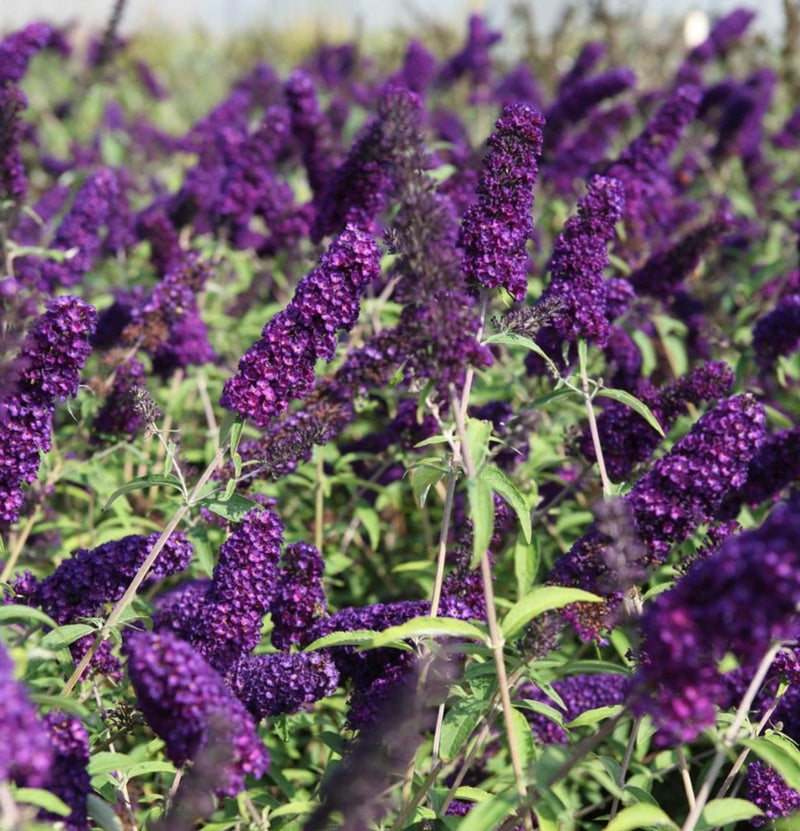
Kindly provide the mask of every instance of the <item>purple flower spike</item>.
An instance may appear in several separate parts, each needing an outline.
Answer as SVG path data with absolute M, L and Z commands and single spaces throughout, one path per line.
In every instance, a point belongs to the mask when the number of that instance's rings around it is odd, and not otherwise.
M 295 713 L 302 708 L 334 693 L 338 685 L 339 673 L 330 657 L 322 651 L 305 653 L 283 653 L 248 656 L 240 659 L 231 667 L 226 676 L 226 680 L 235 695 L 258 720 L 264 717 Z
M 771 371 L 780 356 L 786 356 L 800 349 L 800 293 L 782 299 L 775 308 L 756 322 L 753 332 L 753 347 L 757 361 L 763 373 Z
M 41 787 L 45 785 L 52 763 L 52 749 L 45 727 L 38 718 L 34 706 L 30 701 L 25 687 L 14 679 L 14 666 L 3 645 L 0 642 L 0 695 L 3 705 L 0 715 L 0 781 L 11 781 L 22 787 Z
M 178 766 L 197 756 L 213 737 L 221 741 L 226 755 L 219 768 L 214 792 L 220 796 L 234 796 L 244 788 L 244 777 L 249 774 L 259 778 L 268 768 L 269 758 L 252 718 L 242 705 L 229 691 L 224 681 L 188 643 L 167 632 L 139 632 L 128 637 L 124 648 L 129 655 L 128 668 L 141 710 L 152 729 L 165 743 L 165 753 Z
M 628 676 L 612 673 L 601 673 L 572 676 L 553 682 L 552 687 L 565 704 L 563 708 L 539 688 L 530 682 L 524 682 L 518 688 L 517 697 L 547 704 L 556 709 L 563 709 L 563 719 L 566 724 L 588 710 L 621 704 L 626 697 L 629 680 Z M 530 724 L 534 735 L 543 744 L 566 744 L 568 740 L 568 733 L 557 724 L 544 716 L 531 710 L 522 710 Z
M 527 105 L 513 104 L 506 107 L 487 143 L 487 150 L 478 187 L 478 202 L 467 210 L 462 221 L 458 242 L 464 251 L 462 266 L 466 276 L 485 288 L 504 287 L 518 302 L 525 297 L 529 257 L 525 246 L 533 235 L 533 190 L 538 172 L 537 157 L 541 154 L 544 120 L 540 113 Z
M 380 252 L 373 239 L 362 230 L 349 226 L 322 257 L 318 267 L 301 281 L 290 304 L 265 326 L 260 340 L 251 347 L 240 360 L 237 374 L 225 383 L 221 404 L 264 427 L 287 408 L 292 399 L 305 397 L 312 389 L 314 378 L 314 363 L 318 358 L 331 359 L 335 350 L 337 329 L 351 329 L 357 320 L 360 299 L 369 283 L 380 275 Z
M 751 824 L 755 827 L 762 827 L 768 820 L 777 819 L 790 815 L 800 810 L 800 794 L 788 786 L 781 776 L 773 769 L 760 761 L 753 761 L 747 767 L 747 798 L 761 809 L 764 813 L 764 817 L 756 817 L 751 820 Z
M 51 445 L 50 431 L 56 402 L 65 400 L 77 393 L 80 372 L 91 350 L 88 340 L 96 325 L 97 317 L 94 307 L 75 297 L 63 296 L 50 302 L 45 312 L 35 322 L 23 344 L 18 358 L 17 377 L 11 390 L 0 401 L 0 516 L 0 523 L 15 522 L 22 508 L 23 495 L 22 488 L 36 479 L 40 461 L 40 452 L 47 452 Z
M 676 443 L 670 452 L 658 460 L 651 471 L 640 479 L 624 499 L 632 511 L 636 534 L 647 551 L 637 564 L 641 568 L 649 568 L 665 561 L 673 547 L 684 541 L 700 525 L 717 519 L 725 497 L 744 483 L 749 463 L 764 441 L 765 410 L 750 394 L 725 399 L 698 420 L 688 435 Z M 549 579 L 552 584 L 579 587 L 608 597 L 613 607 L 618 602 L 625 587 L 613 569 L 608 550 L 608 539 L 593 525 L 588 533 L 557 561 Z M 593 638 L 608 625 L 608 609 L 603 609 L 601 604 L 586 604 L 570 608 L 566 615 L 585 639 Z
M 347 224 L 372 231 L 376 230 L 377 217 L 386 204 L 388 198 L 397 188 L 398 165 L 411 147 L 419 128 L 421 106 L 418 97 L 406 89 L 388 88 L 379 100 L 377 117 L 366 125 L 357 136 L 347 157 L 327 178 L 326 187 L 315 201 L 317 213 L 310 231 L 312 241 L 319 242 L 323 237 L 341 232 Z
M 87 179 L 78 191 L 71 207 L 61 223 L 50 248 L 65 255 L 65 259 L 61 262 L 52 259 L 22 258 L 17 267 L 18 274 L 22 281 L 51 293 L 59 286 L 68 287 L 78 285 L 91 268 L 102 247 L 102 239 L 100 231 L 114 213 L 120 194 L 120 188 L 117 174 L 112 169 L 102 168 Z
M 87 797 L 91 791 L 89 774 L 86 769 L 89 761 L 89 738 L 87 730 L 78 718 L 62 712 L 53 711 L 44 717 L 55 754 L 47 784 L 47 788 L 73 810 L 66 818 L 43 812 L 42 816 L 46 819 L 63 821 L 67 831 L 86 831 L 90 827 L 87 814 Z
M 268 611 L 275 594 L 280 556 L 283 539 L 283 525 L 276 512 L 270 509 L 262 510 L 258 508 L 247 513 L 220 549 L 218 563 L 214 569 L 211 586 L 206 594 L 192 639 L 196 647 L 215 669 L 223 672 L 239 657 L 252 651 L 260 641 L 263 615 Z
M 796 503 L 783 503 L 771 513 L 760 528 L 728 537 L 714 554 L 693 566 L 674 588 L 658 596 L 642 617 L 643 659 L 634 687 L 634 710 L 650 714 L 662 731 L 662 741 L 690 741 L 714 720 L 715 706 L 724 699 L 725 681 L 717 664 L 728 652 L 735 656 L 743 669 L 753 671 L 774 641 L 796 636 L 800 601 L 800 514 Z
M 60 624 L 73 622 L 82 617 L 91 617 L 99 613 L 105 603 L 118 601 L 144 561 L 159 535 L 155 532 L 149 536 L 131 535 L 104 544 L 92 550 L 76 549 L 69 559 L 63 561 L 54 572 L 40 583 L 36 603 Z M 181 532 L 175 532 L 168 540 L 146 578 L 149 585 L 169 575 L 181 572 L 189 565 L 193 551 L 191 544 Z
M 27 99 L 20 89 L 12 85 L 0 86 L 0 222 L 5 223 L 9 214 L 14 215 L 15 209 L 24 203 L 27 195 L 27 180 L 20 152 L 20 143 L 22 136 L 22 126 L 19 116 L 22 111 L 27 108 Z M 11 202 L 11 208 L 3 207 L 2 202 Z
M 556 242 L 550 265 L 551 282 L 539 301 L 543 303 L 557 302 L 561 308 L 552 324 L 563 339 L 571 341 L 581 338 L 590 339 L 604 347 L 610 336 L 610 326 L 607 315 L 606 303 L 607 287 L 603 273 L 609 262 L 607 246 L 614 233 L 614 225 L 621 218 L 625 203 L 623 185 L 615 179 L 595 176 L 590 183 L 588 192 L 578 203 L 577 215 L 568 219 Z
M 33 56 L 47 46 L 53 33 L 52 29 L 46 24 L 35 22 L 16 32 L 9 35 L 0 42 L 0 86 L 10 83 L 16 83 L 20 81 L 27 71 L 28 65 Z
M 278 649 L 287 650 L 295 643 L 299 642 L 313 623 L 326 613 L 326 597 L 322 582 L 324 563 L 320 554 L 314 546 L 300 541 L 287 547 L 283 555 L 277 590 L 271 606 L 273 629 L 271 636 L 272 643 Z

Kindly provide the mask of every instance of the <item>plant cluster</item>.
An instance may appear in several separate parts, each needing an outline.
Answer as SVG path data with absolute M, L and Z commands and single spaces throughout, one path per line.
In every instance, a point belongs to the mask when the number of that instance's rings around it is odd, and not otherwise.
M 791 828 L 800 803 L 800 270 L 800 110 L 791 111 L 791 71 L 746 59 L 752 13 L 742 8 L 716 21 L 707 38 L 646 84 L 598 39 L 582 44 L 563 72 L 540 78 L 526 61 L 503 67 L 495 53 L 501 34 L 473 15 L 464 42 L 445 54 L 411 39 L 399 66 L 372 60 L 359 44 L 321 45 L 289 71 L 258 61 L 201 118 L 190 120 L 151 66 L 116 31 L 121 4 L 106 33 L 76 55 L 67 32 L 35 22 L 0 42 L 0 826 L 123 829 L 481 829 Z

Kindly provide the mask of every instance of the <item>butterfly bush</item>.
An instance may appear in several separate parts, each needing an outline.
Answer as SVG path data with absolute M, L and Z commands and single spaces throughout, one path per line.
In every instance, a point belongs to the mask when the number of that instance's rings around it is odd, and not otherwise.
M 44 717 L 54 755 L 48 778 L 48 789 L 63 801 L 71 810 L 70 815 L 62 818 L 44 811 L 44 818 L 51 820 L 63 819 L 64 825 L 69 831 L 84 831 L 89 828 L 87 799 L 91 791 L 89 774 L 86 769 L 90 758 L 89 735 L 85 727 L 77 717 L 62 712 L 54 711 Z
M 659 596 L 646 611 L 641 624 L 643 639 L 641 667 L 634 682 L 634 710 L 649 713 L 660 730 L 662 740 L 692 740 L 699 731 L 713 723 L 716 705 L 724 695 L 724 681 L 717 664 L 726 653 L 732 653 L 744 668 L 753 671 L 774 641 L 793 637 L 797 630 L 797 610 L 800 597 L 797 538 L 799 521 L 796 501 L 779 505 L 757 529 L 737 534 L 724 541 L 716 553 L 696 564 L 672 589 Z
M 47 452 L 51 445 L 51 429 L 56 403 L 76 395 L 81 371 L 91 350 L 87 341 L 96 324 L 97 314 L 92 306 L 74 296 L 65 296 L 50 301 L 45 312 L 38 317 L 23 343 L 15 365 L 17 371 L 14 387 L 5 394 L 0 402 L 0 422 L 3 428 L 0 432 L 0 523 L 12 523 L 19 517 L 23 502 L 23 486 L 32 483 L 36 478 L 40 462 L 40 452 Z
M 784 642 L 746 712 L 749 737 L 769 731 L 800 741 L 798 502 L 800 443 L 796 355 L 800 341 L 796 149 L 800 133 L 790 55 L 740 47 L 755 15 L 742 8 L 714 22 L 707 40 L 681 55 L 653 52 L 667 69 L 653 86 L 635 64 L 617 67 L 609 40 L 582 43 L 574 26 L 545 54 L 524 25 L 525 59 L 494 53 L 502 35 L 476 14 L 454 50 L 419 36 L 376 58 L 360 42 L 320 46 L 292 68 L 256 62 L 213 105 L 202 82 L 177 95 L 118 31 L 119 2 L 105 34 L 69 61 L 65 32 L 36 23 L 0 39 L 0 548 L 3 553 L 0 665 L 0 803 L 26 822 L 86 829 L 116 802 L 123 824 L 159 831 L 262 821 L 276 827 L 405 827 L 478 811 L 485 827 L 521 828 L 528 807 L 541 825 L 632 824 L 645 790 L 676 823 L 692 827 L 684 792 L 715 768 L 706 760 L 772 646 Z M 752 759 L 738 773 L 719 752 L 723 775 L 772 821 L 799 808 L 789 767 Z M 413 620 L 434 633 L 376 649 L 351 643 Z M 277 310 L 244 355 L 233 325 L 266 306 Z M 48 815 L 21 788 L 45 788 L 67 805 L 69 816 Z M 622 806 L 595 761 L 618 761 Z M 563 605 L 565 588 L 591 590 L 602 602 Z M 174 529 L 147 575 L 140 568 L 166 527 Z M 531 804 L 509 805 L 511 773 Z M 659 750 L 682 741 L 679 772 Z M 169 793 L 160 758 L 181 768 Z M 463 426 L 478 472 L 463 465 Z M 594 474 L 601 450 L 612 492 Z M 628 397 L 648 406 L 664 436 Z M 582 340 L 582 389 L 573 373 Z M 226 52 L 226 76 L 242 52 Z M 36 73 L 63 70 L 56 84 Z
M 538 171 L 536 159 L 541 154 L 543 121 L 541 114 L 526 105 L 509 105 L 504 111 L 487 143 L 488 148 L 479 182 L 477 204 L 467 210 L 462 221 L 458 243 L 464 250 L 462 266 L 467 277 L 486 288 L 504 287 L 517 301 L 524 299 L 527 286 L 528 256 L 525 245 L 533 236 L 533 189 Z
M 228 689 L 223 679 L 190 644 L 163 630 L 158 633 L 139 632 L 128 636 L 124 647 L 128 657 L 128 672 L 136 693 L 138 704 L 149 725 L 164 740 L 166 755 L 177 765 L 194 758 L 206 747 L 210 736 L 216 737 L 223 746 L 223 757 L 214 786 L 217 795 L 236 795 L 244 786 L 244 777 L 249 774 L 259 777 L 269 768 L 269 758 L 252 718 Z
M 698 420 L 691 430 L 641 478 L 624 498 L 631 511 L 637 536 L 644 546 L 644 553 L 637 565 L 647 571 L 665 561 L 675 546 L 683 542 L 697 527 L 718 517 L 724 498 L 744 484 L 749 462 L 765 440 L 763 407 L 749 393 L 724 399 Z M 609 541 L 595 526 L 574 544 L 556 563 L 548 579 L 555 584 L 580 587 L 617 601 L 621 598 L 621 580 L 611 566 L 607 552 Z M 605 627 L 603 609 L 589 607 L 568 615 L 583 636 L 592 637 Z
M 260 340 L 247 351 L 240 361 L 237 374 L 225 383 L 221 404 L 264 428 L 276 416 L 285 410 L 292 399 L 305 397 L 312 389 L 315 363 L 318 358 L 332 359 L 336 345 L 335 334 L 340 329 L 350 330 L 357 321 L 360 299 L 367 287 L 380 273 L 379 251 L 372 237 L 354 227 L 348 227 L 331 245 L 320 260 L 319 266 L 301 281 L 290 304 L 265 326 Z
M 0 722 L 0 745 L 4 749 L 0 756 L 0 781 L 11 781 L 22 787 L 42 787 L 47 783 L 53 760 L 53 748 L 44 723 L 39 719 L 35 708 L 24 685 L 15 679 L 13 662 L 4 647 L 0 642 L 0 690 L 4 704 Z

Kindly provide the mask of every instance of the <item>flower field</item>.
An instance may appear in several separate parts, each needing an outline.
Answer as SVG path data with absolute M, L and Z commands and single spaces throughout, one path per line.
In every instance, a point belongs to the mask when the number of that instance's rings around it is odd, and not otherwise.
M 531 25 L 527 56 L 510 59 L 501 33 L 474 15 L 455 39 L 433 29 L 370 52 L 369 42 L 315 45 L 288 60 L 255 43 L 188 62 L 117 33 L 118 15 L 92 40 L 36 22 L 0 40 L 0 828 L 129 831 L 534 829 L 556 831 L 800 828 L 800 122 L 798 53 L 772 48 L 753 34 L 754 12 L 739 9 L 713 22 L 707 38 L 691 48 L 640 46 L 627 66 L 612 22 L 555 38 L 559 54 L 546 54 Z M 800 7 L 786 0 L 786 43 L 800 36 Z

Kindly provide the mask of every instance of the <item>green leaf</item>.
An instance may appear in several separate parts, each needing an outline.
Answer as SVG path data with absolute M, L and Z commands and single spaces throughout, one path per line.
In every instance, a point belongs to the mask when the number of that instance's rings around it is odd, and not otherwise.
M 335 632 L 317 639 L 303 649 L 306 652 L 325 648 L 343 646 L 361 646 L 371 642 L 374 637 L 380 633 L 374 630 L 355 630 L 350 632 Z
M 487 482 L 494 492 L 503 498 L 514 510 L 520 522 L 525 540 L 530 544 L 532 533 L 530 510 L 525 498 L 514 483 L 500 469 L 493 465 L 486 465 L 480 474 L 480 478 Z
M 380 541 L 381 529 L 381 524 L 379 515 L 374 509 L 365 505 L 361 505 L 356 508 L 355 515 L 361 522 L 367 532 L 369 539 L 370 545 L 374 550 L 378 547 Z
M 706 805 L 696 826 L 697 831 L 705 831 L 736 822 L 748 820 L 756 816 L 763 816 L 763 812 L 755 805 L 747 800 L 736 798 L 725 798 L 711 801 Z
M 232 456 L 236 453 L 246 421 L 237 413 L 233 411 L 227 411 L 223 419 L 219 429 L 219 442 L 221 447 L 229 442 L 230 446 L 230 452 Z
M 434 486 L 446 475 L 446 471 L 442 469 L 441 465 L 433 463 L 423 462 L 411 470 L 410 474 L 411 486 L 416 500 L 420 508 L 425 506 L 430 488 Z
M 480 470 L 488 451 L 489 441 L 492 431 L 492 422 L 485 420 L 474 418 L 470 418 L 466 426 L 466 445 L 475 469 Z
M 195 503 L 198 507 L 204 507 L 215 514 L 219 515 L 232 522 L 239 523 L 250 510 L 263 508 L 258 502 L 238 494 L 234 494 L 228 499 L 224 499 L 214 496 L 207 497 L 199 500 Z
M 645 419 L 650 426 L 661 436 L 665 436 L 664 432 L 655 416 L 647 405 L 629 393 L 621 390 L 603 388 L 597 392 L 597 396 L 606 397 L 610 398 L 629 407 Z
M 510 714 L 511 716 L 513 737 L 516 744 L 520 760 L 523 770 L 527 770 L 532 766 L 535 756 L 535 752 L 532 732 L 531 727 L 524 714 L 518 709 L 512 707 Z
M 520 346 L 536 353 L 546 362 L 553 375 L 559 376 L 560 372 L 550 357 L 534 340 L 526 336 L 511 332 L 502 332 L 491 336 L 484 341 L 484 344 L 500 344 L 512 346 Z
M 517 597 L 520 598 L 524 596 L 531 590 L 538 572 L 541 557 L 538 539 L 533 536 L 530 545 L 524 543 L 518 537 L 514 550 L 514 569 L 517 586 Z
M 624 809 L 605 827 L 604 831 L 640 831 L 648 826 L 655 826 L 661 828 L 666 828 L 678 831 L 678 827 L 661 808 L 650 804 L 639 803 Z
M 489 798 L 473 807 L 458 827 L 460 831 L 486 831 L 500 826 L 503 820 L 513 813 L 519 802 L 519 796 L 513 788 L 501 793 L 493 795 Z
M 35 806 L 60 816 L 69 816 L 73 809 L 47 790 L 35 788 L 22 787 L 20 788 L 13 788 L 14 801 L 20 804 L 31 805 Z
M 463 799 L 478 803 L 483 802 L 490 798 L 491 794 L 489 792 L 482 789 L 470 786 L 460 786 L 456 791 L 454 795 L 455 799 Z
M 437 435 L 432 437 L 422 440 L 414 445 L 415 448 L 419 448 L 431 445 L 446 443 L 453 439 L 449 436 Z
M 752 739 L 744 739 L 740 742 L 747 747 L 761 759 L 777 771 L 789 787 L 800 792 L 800 751 L 792 741 L 776 733 L 768 735 Z
M 473 526 L 473 555 L 470 567 L 474 568 L 485 554 L 489 546 L 493 532 L 494 520 L 494 505 L 491 487 L 484 479 L 472 479 L 467 482 L 470 507 L 470 516 Z
M 537 409 L 555 400 L 570 396 L 576 397 L 579 395 L 575 390 L 568 387 L 561 387 L 561 388 L 553 390 L 534 399 L 529 405 L 531 409 Z
M 584 711 L 573 720 L 567 723 L 567 728 L 574 728 L 593 725 L 606 720 L 618 714 L 622 710 L 622 705 L 617 705 L 613 706 L 604 706 Z
M 139 477 L 130 481 L 113 492 L 103 507 L 103 511 L 107 510 L 121 495 L 137 490 L 157 486 L 171 487 L 182 492 L 183 487 L 179 479 L 173 475 L 153 474 L 146 475 L 148 476 Z
M 136 764 L 129 769 L 126 775 L 126 779 L 132 779 L 138 776 L 150 773 L 176 773 L 176 768 L 172 763 L 165 761 L 144 761 Z
M 464 749 L 469 738 L 473 733 L 488 707 L 488 703 L 470 698 L 458 699 L 452 707 L 447 710 L 442 726 L 439 754 L 446 763 L 452 760 Z
M 517 634 L 532 620 L 546 611 L 561 608 L 575 602 L 601 602 L 603 598 L 580 589 L 557 586 L 539 586 L 515 603 L 504 617 L 501 625 L 504 636 L 508 641 Z
M 24 605 L 13 604 L 6 606 L 0 606 L 0 623 L 6 624 L 19 621 L 22 622 L 41 623 L 51 628 L 55 628 L 59 625 L 44 612 Z
M 98 632 L 97 628 L 87 624 L 77 623 L 79 624 L 69 624 L 57 627 L 46 635 L 42 640 L 42 646 L 47 649 L 57 650 L 65 647 L 73 643 L 88 634 Z
M 446 617 L 419 617 L 389 628 L 375 635 L 369 643 L 362 648 L 376 648 L 391 645 L 397 645 L 410 638 L 423 638 L 450 637 L 472 639 L 488 645 L 488 636 L 483 629 L 469 622 Z
M 87 810 L 88 814 L 96 824 L 106 831 L 123 831 L 122 823 L 111 805 L 96 794 L 90 793 L 87 797 Z
M 271 819 L 286 816 L 304 815 L 313 812 L 318 805 L 317 802 L 306 800 L 297 800 L 281 806 L 271 811 L 269 815 Z

